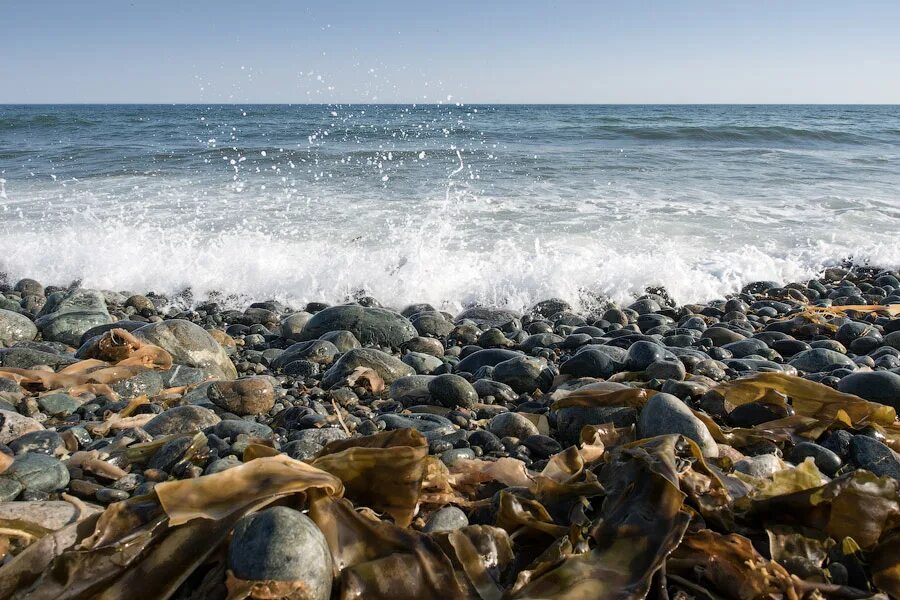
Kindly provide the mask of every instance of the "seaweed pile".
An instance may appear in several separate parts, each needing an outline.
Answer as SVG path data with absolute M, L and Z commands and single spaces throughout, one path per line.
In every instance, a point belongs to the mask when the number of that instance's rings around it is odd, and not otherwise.
M 207 302 L 186 311 L 167 307 L 162 297 L 49 288 L 27 279 L 4 291 L 0 328 L 0 494 L 0 598 L 458 599 L 731 598 L 900 598 L 900 386 L 899 281 L 895 272 L 860 267 L 828 270 L 818 280 L 785 286 L 757 281 L 731 299 L 678 307 L 660 290 L 650 290 L 629 307 L 606 306 L 581 316 L 559 301 L 545 301 L 523 315 L 478 306 L 454 318 L 424 305 L 390 312 L 364 297 L 338 308 L 314 304 L 296 312 L 270 301 L 232 312 Z

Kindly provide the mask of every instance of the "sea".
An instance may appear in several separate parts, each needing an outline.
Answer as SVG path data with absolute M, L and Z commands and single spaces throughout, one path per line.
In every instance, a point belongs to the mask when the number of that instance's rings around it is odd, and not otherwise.
M 554 296 L 585 310 L 605 298 L 624 303 L 650 286 L 664 286 L 679 303 L 725 297 L 753 280 L 799 281 L 845 261 L 896 268 L 900 265 L 900 106 L 738 105 L 441 105 L 0 105 L 0 273 L 9 283 L 26 276 L 51 284 L 140 292 L 155 291 L 199 300 L 210 295 L 235 306 L 272 298 L 298 306 L 313 300 L 337 303 L 367 294 L 392 307 L 423 301 L 450 311 L 478 303 L 520 309 Z

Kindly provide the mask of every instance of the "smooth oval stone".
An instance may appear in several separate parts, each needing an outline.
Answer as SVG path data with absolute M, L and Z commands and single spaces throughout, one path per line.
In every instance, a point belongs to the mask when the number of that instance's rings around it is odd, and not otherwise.
M 402 362 L 412 367 L 417 374 L 424 375 L 432 374 L 436 370 L 441 368 L 444 364 L 441 359 L 429 354 L 410 351 L 403 355 Z
M 492 379 L 508 385 L 518 393 L 530 393 L 538 389 L 546 391 L 552 382 L 552 375 L 539 360 L 520 355 L 495 365 L 492 375 Z
M 850 440 L 849 449 L 849 454 L 854 463 L 880 477 L 885 476 L 900 479 L 900 457 L 886 445 L 872 438 L 862 435 L 856 435 Z
M 500 363 L 510 359 L 523 356 L 522 353 L 511 350 L 498 348 L 479 350 L 466 356 L 456 365 L 456 371 L 461 372 L 474 373 L 479 369 L 485 366 L 489 366 L 493 367 Z
M 830 450 L 812 442 L 800 442 L 792 448 L 787 457 L 789 461 L 795 464 L 801 464 L 807 457 L 812 457 L 818 469 L 826 475 L 833 476 L 841 466 L 842 462 L 839 456 Z
M 362 345 L 375 345 L 392 348 L 398 348 L 405 342 L 419 335 L 410 321 L 398 313 L 383 308 L 354 305 L 342 305 L 327 308 L 315 314 L 305 325 L 300 335 L 299 340 L 311 340 L 319 338 L 326 333 L 334 331 L 350 331 Z
M 679 360 L 664 360 L 651 363 L 645 370 L 645 375 L 648 379 L 669 380 L 673 380 L 680 381 L 684 379 L 686 375 L 686 370 L 683 363 Z
M 345 353 L 355 348 L 361 347 L 360 343 L 352 332 L 344 330 L 340 330 L 336 331 L 330 331 L 323 334 L 318 338 L 321 340 L 327 341 L 335 345 L 341 354 Z
M 891 406 L 900 411 L 900 375 L 889 371 L 859 371 L 843 377 L 838 384 L 837 389 L 842 392 L 856 395 L 868 400 Z
M 754 338 L 748 338 L 726 344 L 721 347 L 730 351 L 735 358 L 743 358 L 752 355 L 768 351 L 769 347 L 764 341 Z
M 726 419 L 729 425 L 736 427 L 750 428 L 763 423 L 780 419 L 790 415 L 792 412 L 785 407 L 774 404 L 762 402 L 750 402 L 736 407 L 727 415 Z
M 813 348 L 800 353 L 794 356 L 790 362 L 790 365 L 801 371 L 812 373 L 822 372 L 830 370 L 836 366 L 843 366 L 856 367 L 851 359 L 845 355 L 830 349 L 822 348 Z
M 54 393 L 38 398 L 37 402 L 41 410 L 51 416 L 64 417 L 73 414 L 82 405 L 82 401 L 65 393 Z
M 288 315 L 282 319 L 280 325 L 280 334 L 284 339 L 294 340 L 299 338 L 304 327 L 308 321 L 312 318 L 312 314 L 305 311 L 302 311 Z
M 430 441 L 451 433 L 458 430 L 449 419 L 436 415 L 421 413 L 411 413 L 403 415 L 387 414 L 379 415 L 373 419 L 377 422 L 384 422 L 386 430 L 390 430 L 408 428 L 416 429 L 420 432 Z
M 312 520 L 301 512 L 285 507 L 274 507 L 243 517 L 235 526 L 229 549 L 228 567 L 238 579 L 252 581 L 297 581 L 303 583 L 304 597 L 310 600 L 328 600 L 331 594 L 332 580 L 332 557 L 324 536 Z
M 501 328 L 511 321 L 518 319 L 521 315 L 513 311 L 504 309 L 484 307 L 474 307 L 465 310 L 457 315 L 454 321 L 458 323 L 464 320 L 468 320 L 483 326 Z
M 112 389 L 119 395 L 119 400 L 130 400 L 142 395 L 145 395 L 151 398 L 158 395 L 164 388 L 164 381 L 162 376 L 158 371 L 152 370 L 146 370 L 130 378 L 116 382 L 111 385 Z
M 612 359 L 605 353 L 597 349 L 592 348 L 577 353 L 564 362 L 560 367 L 560 373 L 570 375 L 574 377 L 589 377 L 606 379 L 615 373 L 616 368 Z
M 451 467 L 461 461 L 466 460 L 471 460 L 476 458 L 475 452 L 470 448 L 453 448 L 442 453 L 440 459 L 447 467 Z
M 478 394 L 472 384 L 462 377 L 454 374 L 444 374 L 436 377 L 427 383 L 427 388 L 430 396 L 437 401 L 443 406 L 450 408 L 454 408 L 458 406 L 466 408 L 471 408 L 474 404 L 478 402 Z
M 45 454 L 53 456 L 58 453 L 62 454 L 65 450 L 65 446 L 61 436 L 56 431 L 50 430 L 39 430 L 24 434 L 16 439 L 9 443 L 9 448 L 16 455 L 32 452 Z
M 524 416 L 514 412 L 508 412 L 499 414 L 492 418 L 488 426 L 489 431 L 499 438 L 508 437 L 513 437 L 521 439 L 534 435 L 540 435 L 538 429 L 531 420 Z
M 423 529 L 424 532 L 429 533 L 443 532 L 456 530 L 468 526 L 469 522 L 465 512 L 454 506 L 447 506 L 432 513 L 429 517 Z
M 430 336 L 434 338 L 446 338 L 453 330 L 455 325 L 441 313 L 437 311 L 422 311 L 409 317 L 410 321 L 420 336 Z
M 558 435 L 560 442 L 565 446 L 579 444 L 581 431 L 585 425 L 594 425 L 606 423 L 612 423 L 617 427 L 626 427 L 636 423 L 637 413 L 635 409 L 630 407 L 566 407 L 556 411 Z
M 534 458 L 539 459 L 548 458 L 562 451 L 562 447 L 560 443 L 551 437 L 544 435 L 532 435 L 520 440 L 521 444 L 526 447 Z
M 652 437 L 669 434 L 681 434 L 696 442 L 705 456 L 712 457 L 718 457 L 718 448 L 714 439 L 703 422 L 694 415 L 684 402 L 672 395 L 663 393 L 658 393 L 649 400 L 642 410 L 638 422 L 638 430 L 641 437 Z
M 13 462 L 0 477 L 16 481 L 27 491 L 31 491 L 51 493 L 65 488 L 69 482 L 69 472 L 63 463 L 54 457 L 45 454 L 33 453 L 26 453 L 15 458 Z
M 273 436 L 273 432 L 270 427 L 261 423 L 239 419 L 225 419 L 214 425 L 211 432 L 219 437 L 223 439 L 233 439 L 242 434 L 258 438 L 268 439 Z
M 644 371 L 651 364 L 663 360 L 666 356 L 666 351 L 664 347 L 658 344 L 647 341 L 637 341 L 629 347 L 625 358 L 624 365 L 626 371 Z
M 171 408 L 156 416 L 144 426 L 144 430 L 149 434 L 155 437 L 164 435 L 195 432 L 220 423 L 220 418 L 211 410 L 198 406 L 186 405 Z
M 412 375 L 398 378 L 389 388 L 389 397 L 407 406 L 423 403 L 427 403 L 431 395 L 428 389 L 429 382 L 437 376 L 431 375 Z
M 715 346 L 719 347 L 745 339 L 746 336 L 725 327 L 719 326 L 714 326 L 706 329 L 703 334 L 703 337 L 708 338 L 712 341 Z

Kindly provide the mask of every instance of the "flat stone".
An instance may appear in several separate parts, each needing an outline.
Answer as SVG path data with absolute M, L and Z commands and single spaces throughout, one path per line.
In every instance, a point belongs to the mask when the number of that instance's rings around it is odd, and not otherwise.
M 362 345 L 375 345 L 392 348 L 398 348 L 405 342 L 419 335 L 409 320 L 399 314 L 387 309 L 354 305 L 341 305 L 327 308 L 315 314 L 305 325 L 298 339 L 303 340 L 316 339 L 328 332 L 341 330 L 351 332 Z
M 185 405 L 171 408 L 156 416 L 144 426 L 144 430 L 149 434 L 155 437 L 172 434 L 184 434 L 196 432 L 215 425 L 220 422 L 220 418 L 211 410 L 200 406 Z
M 16 457 L 14 461 L 0 477 L 17 481 L 25 490 L 50 493 L 64 489 L 69 482 L 69 472 L 60 460 L 45 454 L 33 453 L 28 453 Z
M 695 441 L 699 445 L 704 456 L 713 457 L 718 457 L 718 448 L 715 441 L 703 422 L 693 415 L 691 411 L 684 402 L 671 394 L 659 393 L 652 397 L 642 409 L 638 423 L 638 433 L 644 438 L 670 434 L 681 434 Z
M 174 319 L 146 325 L 132 332 L 141 341 L 159 346 L 171 354 L 175 363 L 203 370 L 208 378 L 227 379 L 237 379 L 236 368 L 222 347 L 209 333 L 199 326 L 189 321 L 180 319 Z

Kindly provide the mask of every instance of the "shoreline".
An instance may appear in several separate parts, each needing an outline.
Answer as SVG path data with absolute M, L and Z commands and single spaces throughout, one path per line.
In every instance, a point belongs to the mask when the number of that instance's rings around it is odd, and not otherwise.
M 695 595 L 697 589 L 732 598 L 747 584 L 759 595 L 839 594 L 847 597 L 900 592 L 895 563 L 884 559 L 896 549 L 900 473 L 900 271 L 844 264 L 805 282 L 751 282 L 731 297 L 678 306 L 658 287 L 623 305 L 608 302 L 582 313 L 560 299 L 547 299 L 522 312 L 477 305 L 451 315 L 424 303 L 389 310 L 367 295 L 345 306 L 311 302 L 300 308 L 261 298 L 240 310 L 197 298 L 179 308 L 170 297 L 47 286 L 29 278 L 0 285 L 0 519 L 16 523 L 0 536 L 0 589 L 45 592 L 87 583 L 98 568 L 106 575 L 93 591 L 128 589 L 138 576 L 147 596 L 220 597 L 239 588 L 246 595 L 303 589 L 324 600 L 341 591 L 378 599 L 399 583 L 418 595 L 548 597 L 569 593 L 599 594 L 607 586 Z M 77 557 L 82 566 L 65 582 L 58 566 Z M 813 559 L 791 544 L 799 538 L 818 548 Z M 377 574 L 389 564 L 395 579 L 385 583 Z M 110 548 L 124 560 L 109 562 Z M 129 553 L 138 538 L 143 551 Z

